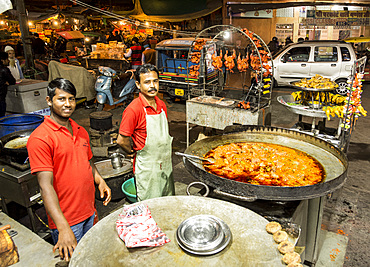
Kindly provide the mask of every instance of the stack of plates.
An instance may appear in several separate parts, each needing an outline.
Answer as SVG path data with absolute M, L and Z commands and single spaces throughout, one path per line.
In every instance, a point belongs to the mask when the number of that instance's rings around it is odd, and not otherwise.
M 182 222 L 177 229 L 176 236 L 177 241 L 180 247 L 184 250 L 190 253 L 200 255 L 212 255 L 217 253 L 223 250 L 229 243 L 231 239 L 231 232 L 227 224 L 220 219 L 214 216 L 210 215 L 198 215 L 189 218 Z

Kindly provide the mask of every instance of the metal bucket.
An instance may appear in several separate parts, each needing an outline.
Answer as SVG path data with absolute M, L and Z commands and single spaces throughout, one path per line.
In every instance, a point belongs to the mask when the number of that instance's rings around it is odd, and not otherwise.
M 126 159 L 123 160 L 121 168 L 114 169 L 111 163 L 110 159 L 104 161 L 96 162 L 95 165 L 102 177 L 105 181 L 108 186 L 110 187 L 112 196 L 112 200 L 115 201 L 123 199 L 125 196 L 121 189 L 122 184 L 127 180 L 133 177 L 133 169 L 131 161 Z M 102 200 L 100 197 L 100 192 L 96 186 L 95 199 Z

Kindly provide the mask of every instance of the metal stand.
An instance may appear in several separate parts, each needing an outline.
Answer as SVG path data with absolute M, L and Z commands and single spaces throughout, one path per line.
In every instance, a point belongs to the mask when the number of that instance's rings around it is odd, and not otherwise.
M 215 95 L 214 90 L 218 88 L 223 89 L 223 84 L 215 85 L 207 81 L 208 65 L 210 65 L 210 58 L 206 59 L 206 53 L 201 49 L 200 61 L 204 64 L 200 64 L 199 75 L 199 83 L 195 86 L 188 81 L 188 91 L 193 93 L 190 95 L 199 96 L 198 100 L 189 98 L 187 102 L 187 133 L 186 138 L 187 146 L 189 146 L 189 123 L 193 124 L 222 130 L 227 126 L 235 124 L 248 125 L 269 125 L 271 116 L 270 109 L 273 79 L 273 69 L 270 50 L 264 41 L 256 34 L 245 29 L 237 28 L 231 25 L 215 25 L 203 30 L 198 33 L 189 49 L 188 54 L 187 67 L 189 70 L 189 63 L 194 52 L 195 43 L 203 38 L 212 38 L 207 43 L 215 44 L 213 52 L 225 55 L 225 47 L 230 55 L 239 49 L 239 55 L 245 53 L 248 64 L 239 66 L 244 66 L 245 70 L 241 69 L 240 75 L 241 79 L 241 90 L 243 94 L 243 98 L 238 100 L 228 99 L 237 102 L 233 106 L 224 106 L 202 102 L 199 98 L 206 95 L 206 91 L 212 88 L 212 95 Z M 254 74 L 254 84 L 248 88 L 245 81 L 247 76 L 245 71 L 248 70 Z M 231 35 L 233 42 L 227 45 L 227 41 L 222 42 L 223 47 L 219 48 L 220 40 L 223 40 L 226 34 Z M 236 44 L 236 38 L 243 38 L 238 41 L 248 42 L 244 49 L 240 49 Z M 230 70 L 225 70 L 227 84 L 229 84 L 232 70 L 229 65 Z M 243 109 L 237 106 L 238 102 L 242 103 L 246 105 L 250 103 L 250 108 Z M 231 58 L 234 63 L 237 62 L 236 58 Z M 221 102 L 224 98 L 221 99 L 214 97 Z M 197 111 L 193 108 L 197 107 Z M 231 62 L 228 57 L 228 62 Z
M 28 215 L 30 220 L 31 226 L 31 230 L 36 233 L 37 231 L 36 226 L 36 222 L 34 214 L 34 212 L 31 206 L 27 207 L 26 207 Z M 4 197 L 0 196 L 1 200 L 1 205 L 2 209 L 5 214 L 9 215 L 8 208 L 7 210 L 7 205 L 5 200 Z
M 302 90 L 303 97 L 307 91 L 313 91 L 316 93 L 325 93 L 324 102 L 322 102 L 319 96 L 319 102 L 315 107 L 315 98 L 313 92 L 311 101 L 312 105 L 308 105 L 307 101 L 305 101 L 299 105 L 290 105 L 290 103 L 296 103 L 291 95 L 279 96 L 277 99 L 279 103 L 285 106 L 291 112 L 299 115 L 299 119 L 293 128 L 295 128 L 302 132 L 310 134 L 329 142 L 341 149 L 342 151 L 346 152 L 348 148 L 351 135 L 355 125 L 355 112 L 344 114 L 344 119 L 340 118 L 336 129 L 331 129 L 326 127 L 326 114 L 322 109 L 322 105 L 328 106 L 328 97 L 327 92 L 334 89 L 324 89 L 302 88 L 294 86 L 294 88 Z M 366 56 L 354 62 L 352 69 L 352 76 L 348 79 L 354 80 L 357 73 L 363 73 L 366 61 Z M 309 129 L 303 121 L 303 117 L 312 117 L 312 122 Z M 353 90 L 352 91 L 353 81 L 349 87 L 349 98 L 351 97 Z M 316 122 L 318 118 L 322 118 L 324 120 L 320 123 L 316 129 Z M 350 101 L 347 101 L 347 110 L 349 110 Z M 345 123 L 347 127 L 343 127 Z
M 1 205 L 4 213 L 8 214 L 8 211 L 5 199 L 11 200 L 20 205 L 26 208 L 29 216 L 32 231 L 36 232 L 36 222 L 34 212 L 32 208 L 33 205 L 37 204 L 41 197 L 40 191 L 36 176 L 32 175 L 30 169 L 21 171 L 14 168 L 8 164 L 4 164 L 0 163 L 0 169 L 2 170 L 0 173 L 0 189 Z
M 347 107 L 347 112 L 344 116 L 343 123 L 343 130 L 340 136 L 339 137 L 340 143 L 339 147 L 342 151 L 347 152 L 349 145 L 351 136 L 355 126 L 356 120 L 356 116 L 355 112 L 349 113 L 348 111 L 351 104 L 348 100 Z M 364 74 L 366 62 L 367 62 L 367 57 L 365 56 L 355 61 L 351 71 L 351 83 L 349 89 L 349 94 L 348 99 L 351 99 L 353 92 L 353 84 L 358 73 L 363 74 Z
M 2 209 L 4 213 L 8 214 L 8 210 L 7 207 L 6 202 L 3 196 L 0 196 L 1 204 Z
M 36 222 L 33 209 L 32 207 L 27 207 L 27 213 L 28 213 L 31 224 L 31 228 L 33 232 L 36 232 Z

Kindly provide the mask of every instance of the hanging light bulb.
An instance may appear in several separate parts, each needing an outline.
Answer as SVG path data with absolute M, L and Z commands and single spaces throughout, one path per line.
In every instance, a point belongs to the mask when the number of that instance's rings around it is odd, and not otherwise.
M 88 38 L 87 36 L 85 39 L 85 42 L 89 42 L 90 40 L 89 36 Z
M 54 26 L 58 26 L 59 22 L 58 24 L 58 21 L 54 21 L 53 24 Z
M 33 26 L 33 24 L 30 20 L 28 23 L 29 26 Z
M 5 23 L 2 19 L 0 22 L 0 25 L 4 25 Z
M 230 32 L 228 31 L 227 30 L 224 34 L 224 39 L 229 39 L 230 37 Z
M 146 21 L 145 24 L 147 26 L 149 26 L 149 22 Z

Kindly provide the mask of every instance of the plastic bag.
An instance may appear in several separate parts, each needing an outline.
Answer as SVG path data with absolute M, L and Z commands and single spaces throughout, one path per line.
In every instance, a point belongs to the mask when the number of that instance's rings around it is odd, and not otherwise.
M 165 234 L 158 226 L 152 217 L 151 213 L 147 205 L 141 204 L 134 205 L 124 206 L 123 211 L 120 215 L 116 223 L 116 228 L 119 236 L 124 242 L 127 248 L 142 247 L 153 247 L 162 245 L 166 243 L 170 242 L 170 240 Z

